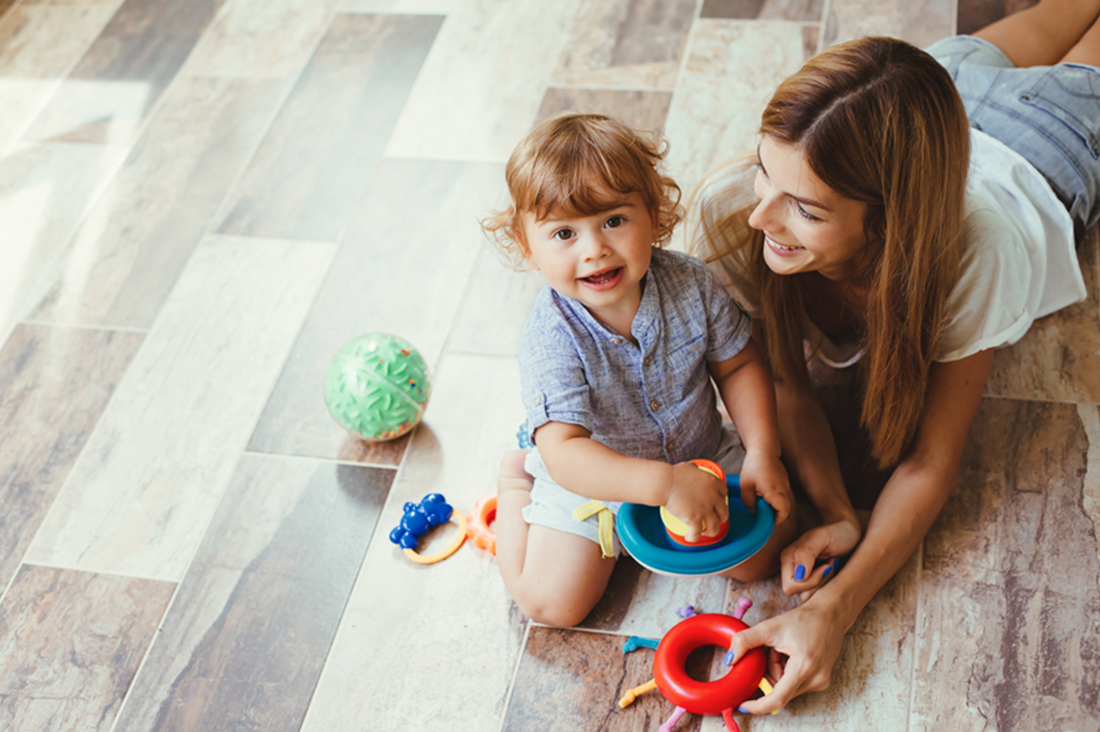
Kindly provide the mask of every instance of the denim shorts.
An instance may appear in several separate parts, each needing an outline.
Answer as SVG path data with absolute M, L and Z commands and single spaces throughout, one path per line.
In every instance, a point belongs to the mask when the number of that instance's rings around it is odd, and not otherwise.
M 1079 64 L 1064 64 L 1018 68 L 993 44 L 978 38 L 963 35 L 943 39 L 925 49 L 948 70 L 964 103 L 971 126 L 997 139 L 1023 156 L 1047 179 L 1056 195 L 1069 211 L 1079 238 L 1084 229 L 1096 223 L 1100 215 L 1100 68 Z

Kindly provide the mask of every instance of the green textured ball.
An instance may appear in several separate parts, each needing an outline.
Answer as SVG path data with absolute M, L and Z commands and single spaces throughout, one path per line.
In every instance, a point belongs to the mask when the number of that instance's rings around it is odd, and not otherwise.
M 371 333 L 356 338 L 343 346 L 330 361 L 325 374 L 323 389 L 326 405 L 333 418 L 348 431 L 366 441 L 383 441 L 395 439 L 408 432 L 419 423 L 430 396 L 430 383 L 427 365 L 419 352 L 409 343 L 400 337 L 384 333 Z

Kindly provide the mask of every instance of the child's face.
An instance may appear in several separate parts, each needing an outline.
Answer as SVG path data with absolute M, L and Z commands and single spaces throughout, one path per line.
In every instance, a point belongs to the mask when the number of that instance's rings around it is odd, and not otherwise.
M 560 294 L 579 301 L 598 319 L 621 332 L 624 326 L 628 330 L 641 300 L 641 281 L 648 269 L 657 232 L 655 217 L 648 210 L 641 194 L 634 192 L 596 215 L 572 218 L 560 211 L 553 211 L 540 222 L 532 212 L 523 215 L 527 248 L 526 261 L 543 273 L 551 287 Z
M 758 151 L 759 165 L 754 190 L 760 201 L 749 219 L 749 225 L 765 233 L 765 263 L 778 275 L 817 271 L 833 280 L 843 281 L 851 278 L 860 268 L 860 257 L 867 245 L 864 227 L 867 204 L 841 196 L 823 182 L 810 168 L 802 152 L 794 146 L 780 142 L 765 135 Z

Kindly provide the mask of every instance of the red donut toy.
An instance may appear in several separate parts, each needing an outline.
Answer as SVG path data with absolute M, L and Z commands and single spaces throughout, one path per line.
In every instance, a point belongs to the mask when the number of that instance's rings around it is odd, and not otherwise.
M 721 714 L 725 709 L 736 708 L 751 697 L 764 677 L 766 666 L 766 653 L 763 647 L 754 648 L 742 657 L 723 678 L 708 682 L 694 680 L 686 673 L 686 661 L 692 652 L 706 645 L 728 649 L 735 634 L 749 627 L 743 621 L 728 615 L 708 613 L 693 616 L 677 624 L 662 637 L 654 657 L 654 676 L 657 687 L 664 697 L 677 706 L 696 714 Z

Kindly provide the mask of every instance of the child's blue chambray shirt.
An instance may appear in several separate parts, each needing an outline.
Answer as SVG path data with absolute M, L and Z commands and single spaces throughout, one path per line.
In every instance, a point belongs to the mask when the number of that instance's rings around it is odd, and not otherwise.
M 600 322 L 580 303 L 545 287 L 536 300 L 518 349 L 522 395 L 527 414 L 527 434 L 549 421 L 577 424 L 589 431 L 594 439 L 626 456 L 676 463 L 713 456 L 721 440 L 721 423 L 706 362 L 727 360 L 741 351 L 751 335 L 751 318 L 732 301 L 720 282 L 701 260 L 681 253 L 654 248 L 638 311 L 630 328 L 637 346 Z

